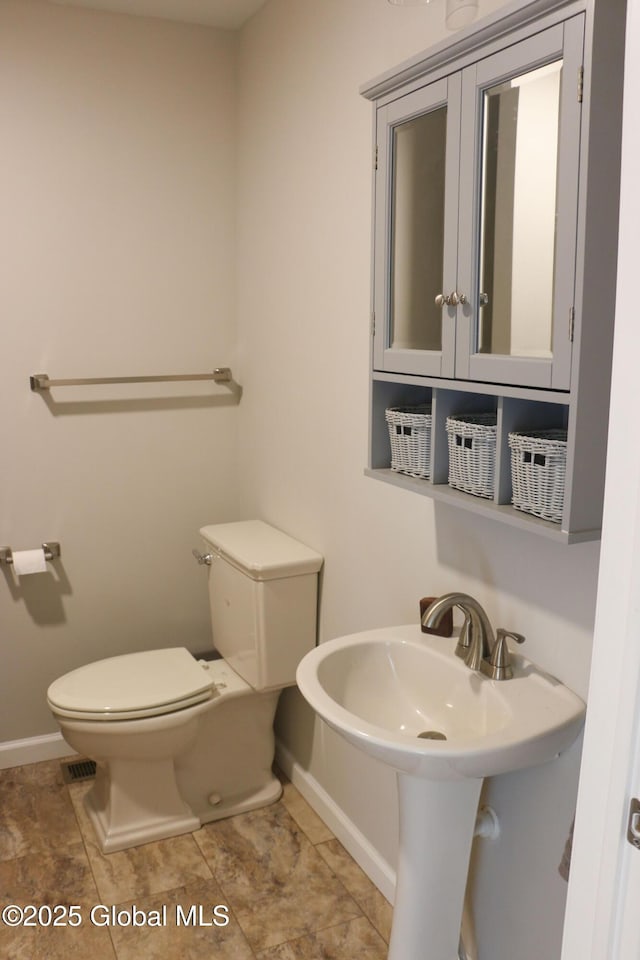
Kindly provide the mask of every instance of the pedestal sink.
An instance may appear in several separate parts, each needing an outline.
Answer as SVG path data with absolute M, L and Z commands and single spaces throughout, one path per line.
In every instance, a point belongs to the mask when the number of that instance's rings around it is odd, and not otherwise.
M 394 768 L 398 775 L 400 830 L 395 906 L 388 960 L 456 960 L 468 867 L 481 787 L 484 778 L 550 761 L 573 743 L 584 723 L 585 703 L 569 689 L 521 656 L 513 655 L 514 677 L 497 682 L 470 670 L 455 653 L 456 638 L 444 638 L 422 633 L 418 624 L 367 631 L 325 642 L 304 657 L 297 671 L 298 688 L 317 713 L 350 743 Z

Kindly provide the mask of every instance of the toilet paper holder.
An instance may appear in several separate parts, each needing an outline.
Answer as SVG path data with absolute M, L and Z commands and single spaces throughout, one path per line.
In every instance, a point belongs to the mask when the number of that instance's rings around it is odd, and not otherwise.
M 60 542 L 49 541 L 41 544 L 47 562 L 59 558 L 61 554 Z M 0 549 L 0 564 L 4 564 L 9 565 L 13 564 L 13 554 L 11 546 L 2 546 Z

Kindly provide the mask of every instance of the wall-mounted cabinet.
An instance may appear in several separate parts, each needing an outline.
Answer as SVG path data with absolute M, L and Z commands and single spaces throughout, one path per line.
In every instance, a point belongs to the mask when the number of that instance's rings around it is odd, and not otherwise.
M 370 471 L 371 475 L 566 542 L 598 538 L 602 506 L 611 350 L 614 313 L 624 11 L 624 0 L 536 0 L 513 5 L 367 85 L 361 92 L 374 103 L 375 145 L 371 426 Z M 567 433 L 566 477 L 562 518 L 552 522 L 514 510 L 508 436 L 516 430 L 559 429 Z M 495 412 L 497 433 L 494 490 L 480 499 L 450 487 L 446 417 L 479 410 Z M 384 413 L 388 406 L 426 401 L 432 402 L 431 476 L 420 480 L 391 470 L 391 447 Z

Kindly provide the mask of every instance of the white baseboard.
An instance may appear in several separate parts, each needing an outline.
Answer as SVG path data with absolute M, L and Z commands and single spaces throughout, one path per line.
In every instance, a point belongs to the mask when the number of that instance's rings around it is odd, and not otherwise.
M 393 904 L 395 892 L 395 871 L 379 853 L 312 775 L 301 766 L 283 744 L 276 742 L 276 761 L 282 770 L 304 798 L 320 817 L 389 902 Z
M 64 740 L 59 732 L 20 740 L 8 741 L 0 744 L 0 769 L 5 769 L 16 766 L 21 766 L 46 760 L 72 756 L 76 753 Z

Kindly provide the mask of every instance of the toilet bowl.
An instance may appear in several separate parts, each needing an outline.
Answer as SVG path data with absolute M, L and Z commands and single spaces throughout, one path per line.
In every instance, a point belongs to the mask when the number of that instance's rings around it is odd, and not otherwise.
M 272 771 L 274 748 L 273 720 L 281 689 L 294 683 L 298 661 L 315 645 L 318 572 L 323 562 L 318 553 L 259 520 L 203 527 L 200 532 L 208 552 L 208 582 L 214 645 L 222 659 L 198 660 L 184 647 L 138 652 L 101 660 L 78 668 L 51 683 L 46 698 L 67 743 L 80 754 L 97 761 L 96 778 L 84 801 L 101 850 L 107 853 L 196 830 L 207 822 L 263 806 L 279 798 L 282 787 Z

